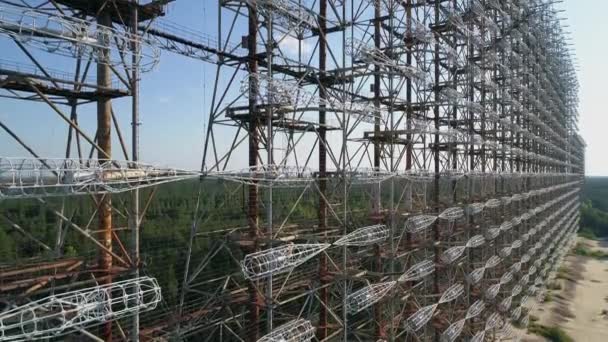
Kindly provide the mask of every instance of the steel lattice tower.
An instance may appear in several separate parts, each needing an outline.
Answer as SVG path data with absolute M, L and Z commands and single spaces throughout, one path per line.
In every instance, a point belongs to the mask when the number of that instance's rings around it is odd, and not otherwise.
M 0 263 L 0 299 L 11 307 L 0 314 L 0 337 L 8 340 L 54 338 L 76 333 L 100 339 L 246 341 L 481 341 L 514 337 L 513 324 L 526 326 L 533 296 L 541 297 L 576 235 L 586 145 L 578 133 L 578 84 L 571 52 L 554 3 L 541 0 L 217 0 L 217 32 L 213 37 L 170 22 L 165 7 L 170 1 L 97 0 L 11 1 L 0 1 L 0 36 L 13 42 L 29 65 L 14 61 L 0 61 L 0 86 L 3 98 L 44 103 L 68 126 L 64 159 L 48 159 L 28 144 L 32 137 L 11 129 L 11 122 L 0 122 L 9 140 L 30 154 L 11 159 L 0 149 L 0 204 L 22 201 L 45 210 L 59 222 L 50 237 L 32 236 L 10 209 L 1 212 L 5 227 L 21 234 L 40 251 L 32 259 Z M 201 169 L 193 171 L 157 167 L 139 162 L 139 127 L 140 81 L 160 60 L 163 51 L 215 65 L 215 79 L 205 127 Z M 140 232 L 152 204 L 170 182 L 188 181 L 197 183 L 191 225 L 174 228 L 180 244 L 142 248 Z M 50 53 L 70 60 L 74 73 L 54 72 L 43 58 Z M 95 105 L 96 123 L 91 133 L 78 122 L 82 106 Z M 130 114 L 130 134 L 126 134 L 113 108 L 118 101 L 126 101 Z M 76 237 L 91 249 L 90 255 L 70 256 L 64 242 Z M 177 250 L 177 260 L 163 260 L 163 249 Z M 156 281 L 171 271 L 178 284 Z M 160 270 L 150 265 L 166 262 Z

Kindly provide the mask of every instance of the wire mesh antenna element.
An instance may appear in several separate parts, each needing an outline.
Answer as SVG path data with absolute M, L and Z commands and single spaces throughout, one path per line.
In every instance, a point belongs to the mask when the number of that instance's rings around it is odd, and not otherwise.
M 437 130 L 433 126 L 433 122 L 422 119 L 411 118 L 407 121 L 406 128 L 405 132 L 415 134 L 434 134 Z
M 500 288 L 502 284 L 500 283 L 490 286 L 487 290 L 486 289 L 485 295 L 487 299 L 491 300 L 495 298 L 500 290 Z
M 315 328 L 310 321 L 303 319 L 296 319 L 280 326 L 274 329 L 273 331 L 257 340 L 257 342 L 307 342 L 312 340 L 315 335 Z
M 442 333 L 441 338 L 441 342 L 453 342 L 459 337 L 463 330 L 466 319 L 462 319 L 453 323 Z
M 456 106 L 458 106 L 462 104 L 464 100 L 464 95 L 459 92 L 455 89 L 449 87 L 445 87 L 439 91 L 439 97 L 443 102 Z
M 389 71 L 393 71 L 405 77 L 413 80 L 424 81 L 427 74 L 422 70 L 411 66 L 398 64 L 395 59 L 391 58 L 379 49 L 373 46 L 358 40 L 354 39 L 347 43 L 351 45 L 346 51 L 356 59 L 359 59 L 366 63 L 380 66 L 389 70 Z
M 313 13 L 306 8 L 301 6 L 296 3 L 289 0 L 241 0 L 251 6 L 255 6 L 262 15 L 272 18 L 274 24 L 290 31 L 294 30 L 298 34 L 304 33 L 304 31 L 316 28 L 318 25 Z
M 277 274 L 289 271 L 311 259 L 331 246 L 330 244 L 287 244 L 285 245 L 246 255 L 241 262 L 242 271 L 247 279 L 257 279 L 266 277 L 272 274 Z
M 522 218 L 523 214 L 522 216 L 518 216 L 514 217 L 511 221 L 513 225 L 513 226 L 517 226 L 521 223 L 523 219 Z
M 523 262 L 519 261 L 515 263 L 509 269 L 515 274 L 521 273 L 522 263 Z
M 513 273 L 512 271 L 508 271 L 502 275 L 500 279 L 500 283 L 504 285 L 510 283 L 513 279 L 514 278 Z
M 532 265 L 529 269 L 527 275 L 525 276 L 529 277 L 530 277 L 530 276 L 535 274 L 537 270 L 537 267 L 534 265 Z
M 485 203 L 473 203 L 467 206 L 467 213 L 470 215 L 475 215 L 480 213 L 483 211 L 485 207 Z
M 396 175 L 389 171 L 381 170 L 377 168 L 369 168 L 361 167 L 346 172 L 346 177 L 348 181 L 352 184 L 375 184 L 383 182 L 392 178 Z
M 0 336 L 3 341 L 9 341 L 54 338 L 71 332 L 74 327 L 83 328 L 109 321 L 126 317 L 137 312 L 152 311 L 162 299 L 160 287 L 155 278 L 141 277 L 85 289 L 50 296 L 12 309 L 0 314 Z
M 441 262 L 445 264 L 450 264 L 452 263 L 462 256 L 465 251 L 467 247 L 466 245 L 464 246 L 455 246 L 448 249 L 443 252 L 440 257 Z
M 484 237 L 488 240 L 490 241 L 493 240 L 500 234 L 501 230 L 499 226 L 493 226 L 489 228 L 484 232 Z
M 211 172 L 207 175 L 211 177 L 250 185 L 256 185 L 264 187 L 303 187 L 310 183 L 314 180 L 312 172 L 310 169 L 302 167 L 286 165 L 276 165 L 259 165 L 237 170 L 219 171 Z
M 513 225 L 511 221 L 506 221 L 502 223 L 499 228 L 500 228 L 500 230 L 504 232 L 508 231 L 513 228 Z
M 516 284 L 512 289 L 511 291 L 511 295 L 512 297 L 516 297 L 518 295 L 522 292 L 523 288 L 520 284 Z
M 523 328 L 527 328 L 529 324 L 530 316 L 531 315 L 527 314 L 522 318 L 521 317 L 520 323 Z
M 507 258 L 512 252 L 512 248 L 511 246 L 507 246 L 503 248 L 498 252 L 498 253 L 501 258 Z
M 483 277 L 486 270 L 497 266 L 502 260 L 499 256 L 494 255 L 487 260 L 484 266 L 477 268 L 472 271 L 467 275 L 466 279 L 469 284 L 477 284 Z
M 151 71 L 160 59 L 160 49 L 144 40 L 138 39 L 132 34 L 120 31 L 113 28 L 99 25 L 93 22 L 74 17 L 48 13 L 43 11 L 18 7 L 2 4 L 0 8 L 0 33 L 8 35 L 19 41 L 51 53 L 76 58 L 84 58 L 89 57 L 99 63 L 104 63 L 130 68 L 123 62 L 130 59 L 133 52 L 130 48 L 134 42 L 138 42 L 142 47 L 136 56 L 141 71 Z M 99 52 L 109 48 L 116 51 L 116 55 L 110 62 Z M 117 57 L 119 54 L 123 59 Z
M 463 284 L 458 283 L 451 286 L 447 289 L 445 291 L 441 297 L 439 301 L 439 304 L 447 303 L 452 301 L 464 294 L 464 288 Z
M 466 279 L 469 284 L 473 285 L 479 283 L 480 280 L 483 279 L 483 276 L 488 268 L 490 268 L 494 267 L 499 264 L 501 260 L 498 256 L 494 255 L 489 259 L 488 260 L 484 266 L 476 268 L 467 275 Z
M 431 182 L 434 178 L 434 173 L 429 171 L 423 170 L 407 170 L 398 173 L 399 176 L 408 180 L 412 182 L 421 183 L 426 183 Z
M 483 278 L 486 268 L 487 267 L 483 266 L 476 269 L 475 269 L 468 274 L 466 278 L 467 282 L 472 285 L 477 284 Z
M 317 93 L 313 93 L 303 87 L 295 80 L 273 78 L 266 74 L 261 74 L 248 74 L 241 82 L 240 92 L 247 98 L 253 97 L 258 101 L 259 105 L 270 105 L 284 109 L 303 109 L 309 107 L 315 108 L 321 105 L 325 105 L 325 110 L 329 111 L 344 112 L 353 117 L 367 123 L 374 123 L 376 119 L 382 119 L 382 113 L 377 108 L 364 103 L 354 102 L 333 96 L 328 96 L 320 97 Z M 256 90 L 253 95 L 251 85 L 252 78 L 256 84 Z
M 495 312 L 490 315 L 490 317 L 486 320 L 485 329 L 486 331 L 490 330 L 494 328 L 500 323 L 501 319 L 500 314 L 496 312 Z
M 303 89 L 298 87 L 297 83 L 291 79 L 291 81 L 273 78 L 267 74 L 253 73 L 248 73 L 241 82 L 241 93 L 247 98 L 254 96 L 259 104 L 278 105 L 286 105 L 295 106 L 298 101 L 298 94 L 301 92 L 307 92 Z M 251 82 L 255 82 L 256 85 L 255 92 L 252 92 Z
M 502 205 L 502 203 L 500 199 L 499 199 L 494 198 L 489 200 L 485 203 L 485 207 L 490 208 L 496 208 Z
M 155 167 L 151 165 L 136 162 L 90 159 L 86 160 L 70 159 L 5 158 L 0 157 L 0 199 L 27 198 L 91 194 L 118 193 L 144 187 L 195 178 L 200 176 L 200 172 Z
M 522 312 L 522 308 L 523 307 L 519 306 L 515 308 L 511 311 L 511 317 L 510 315 L 511 320 L 516 321 L 521 317 Z
M 416 281 L 421 279 L 431 274 L 435 271 L 435 263 L 431 260 L 425 260 L 412 266 L 402 275 L 398 279 L 399 282 Z
M 407 328 L 412 331 L 417 331 L 429 322 L 438 306 L 452 301 L 461 296 L 464 292 L 464 286 L 460 282 L 449 287 L 442 295 L 437 303 L 424 307 L 420 309 L 406 320 L 405 324 Z
M 502 327 L 498 333 L 501 337 L 499 338 L 504 339 L 508 339 L 512 337 L 513 335 L 513 325 L 509 324 L 506 322 L 505 321 Z
M 473 342 L 481 342 L 485 341 L 485 337 L 486 331 L 485 329 L 478 332 L 472 337 L 470 341 Z
M 410 233 L 415 234 L 413 233 L 418 233 L 424 230 L 433 224 L 437 220 L 437 216 L 429 215 L 419 215 L 410 218 L 406 221 L 405 226 L 405 230 Z
M 453 207 L 451 208 L 445 209 L 438 217 L 438 218 L 449 221 L 454 221 L 464 216 L 464 210 L 460 207 Z
M 478 316 L 485 308 L 485 303 L 483 300 L 479 299 L 471 305 L 467 311 L 466 315 L 466 319 L 471 319 Z
M 391 289 L 393 289 L 397 283 L 396 281 L 389 281 L 391 282 L 386 282 L 374 284 L 367 286 L 347 295 L 346 302 L 346 309 L 352 314 L 357 313 L 371 306 L 379 301 L 389 293 Z
M 474 248 L 482 246 L 484 243 L 485 245 L 485 238 L 482 236 L 484 235 L 476 235 L 472 237 L 467 241 L 466 246 L 468 248 Z
M 509 296 L 508 296 L 501 301 L 498 306 L 499 311 L 504 312 L 508 311 L 510 308 L 512 304 L 512 301 L 513 297 Z
M 514 250 L 521 248 L 522 244 L 522 241 L 520 240 L 516 240 L 512 243 L 511 248 Z
M 486 261 L 485 267 L 489 269 L 489 268 L 493 268 L 497 266 L 502 260 L 501 258 L 495 255 L 491 257 Z
M 334 242 L 334 245 L 343 246 L 367 246 L 379 243 L 385 241 L 389 237 L 390 231 L 386 225 L 379 225 L 381 224 L 365 227 L 359 228 L 351 233 L 341 238 Z
M 433 315 L 438 305 L 438 303 L 426 306 L 420 309 L 415 313 L 409 317 L 405 323 L 407 329 L 414 332 L 419 330 L 429 322 Z

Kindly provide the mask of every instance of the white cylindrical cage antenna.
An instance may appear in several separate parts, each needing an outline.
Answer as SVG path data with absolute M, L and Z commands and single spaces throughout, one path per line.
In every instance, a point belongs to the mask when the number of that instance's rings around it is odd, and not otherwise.
M 400 276 L 398 280 L 399 282 L 412 281 L 416 281 L 421 279 L 431 274 L 435 271 L 435 263 L 431 260 L 425 260 L 416 264 L 415 264 L 408 269 L 404 274 Z
M 259 165 L 237 170 L 214 171 L 207 174 L 210 177 L 240 183 L 251 185 L 256 185 L 262 187 L 276 187 L 280 188 L 287 187 L 303 187 L 314 181 L 315 179 L 311 170 L 304 167 L 288 165 Z
M 405 226 L 405 230 L 411 233 L 417 233 L 422 231 L 430 226 L 437 220 L 437 216 L 429 215 L 419 215 L 410 218 L 406 221 Z
M 384 241 L 389 237 L 390 231 L 386 225 L 379 224 L 371 226 L 359 228 L 356 230 L 346 235 L 334 242 L 334 245 L 343 246 L 367 246 L 380 243 Z
M 274 329 L 273 331 L 257 340 L 257 342 L 309 342 L 315 337 L 315 328 L 310 321 L 303 319 L 296 319 L 280 326 Z
M 0 335 L 3 341 L 10 341 L 55 338 L 62 335 L 73 332 L 72 328 L 85 328 L 105 322 L 126 317 L 136 313 L 153 310 L 162 299 L 161 290 L 155 278 L 141 277 L 85 289 L 50 296 L 15 308 L 0 314 Z
M 318 254 L 330 247 L 330 244 L 287 244 L 282 246 L 276 247 L 270 249 L 249 254 L 241 262 L 241 268 L 246 278 L 253 279 L 263 278 L 273 274 L 277 274 L 287 272 L 311 259 Z
M 25 198 L 110 193 L 117 193 L 160 184 L 195 178 L 200 176 L 201 172 L 156 167 L 146 164 L 137 162 L 90 159 L 49 159 L 27 158 L 6 158 L 0 157 L 0 199 Z
M 41 10 L 3 5 L 0 9 L 0 32 L 8 35 L 19 41 L 51 53 L 76 58 L 90 57 L 98 63 L 108 63 L 112 65 L 130 68 L 132 67 L 124 62 L 130 60 L 133 52 L 131 48 L 135 42 L 141 46 L 136 57 L 141 71 L 149 71 L 158 63 L 160 56 L 160 49 L 150 42 L 138 38 L 131 33 L 100 25 L 94 22 L 70 16 L 49 13 Z M 106 57 L 102 52 L 107 49 L 114 51 L 110 57 Z
M 357 313 L 371 306 L 379 301 L 390 292 L 390 290 L 394 288 L 397 283 L 396 281 L 391 281 L 382 283 L 374 284 L 364 287 L 346 296 L 346 309 L 353 314 Z

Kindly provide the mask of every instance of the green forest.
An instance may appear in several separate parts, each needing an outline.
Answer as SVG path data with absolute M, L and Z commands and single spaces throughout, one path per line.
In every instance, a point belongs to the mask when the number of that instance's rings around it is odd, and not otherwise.
M 581 210 L 581 228 L 578 234 L 590 238 L 604 238 L 608 237 L 608 177 L 587 177 L 585 181 L 583 193 L 583 202 Z
M 163 289 L 164 306 L 169 307 L 176 305 L 188 254 L 188 243 L 195 213 L 197 213 L 197 237 L 192 247 L 192 268 L 201 263 L 208 254 L 222 241 L 232 245 L 239 239 L 239 227 L 247 227 L 246 188 L 237 184 L 208 180 L 201 184 L 196 179 L 182 182 L 161 185 L 156 188 L 146 188 L 141 191 L 141 206 L 145 213 L 144 219 L 141 223 L 141 267 L 143 274 L 155 277 Z M 62 258 L 76 258 L 86 261 L 82 266 L 83 274 L 96 263 L 98 248 L 87 238 L 58 217 L 57 213 L 64 215 L 94 238 L 99 234 L 95 230 L 96 223 L 94 196 L 47 197 L 43 203 L 34 199 L 28 199 L 0 201 L 0 271 L 18 269 L 30 264 Z M 290 214 L 294 221 L 317 216 L 315 197 L 310 190 L 299 199 L 299 192 L 287 189 L 275 191 L 274 212 L 276 222 L 287 215 L 295 201 L 299 200 L 300 205 Z M 113 224 L 116 234 L 113 249 L 122 255 L 118 240 L 122 241 L 124 248 L 129 248 L 130 232 L 126 229 L 131 198 L 129 192 L 111 196 L 115 208 L 113 215 Z M 238 274 L 239 266 L 236 260 L 243 259 L 242 251 L 235 247 L 229 255 L 224 248 L 214 254 L 205 270 L 205 278 L 213 278 L 221 273 L 232 272 Z M 265 208 L 261 207 L 259 217 L 264 217 Z M 58 245 L 58 231 L 64 232 Z M 0 278 L 0 285 L 9 280 Z M 219 239 L 210 239 L 214 233 Z M 235 233 L 226 235 L 233 228 Z M 261 199 L 267 195 L 261 192 Z
M 246 226 L 246 194 L 243 187 L 226 187 L 214 182 L 206 182 L 201 185 L 196 180 L 160 186 L 147 208 L 141 231 L 142 268 L 145 274 L 155 276 L 163 288 L 163 296 L 168 307 L 176 304 L 185 266 L 188 242 L 194 214 L 197 210 L 197 195 L 200 188 L 204 194 L 198 203 L 199 223 L 199 237 L 193 245 L 193 264 L 198 264 L 213 246 L 208 237 L 215 232 L 225 232 L 229 228 Z M 0 201 L 0 266 L 16 267 L 20 264 L 66 257 L 84 258 L 89 264 L 95 261 L 97 249 L 91 242 L 65 224 L 61 225 L 55 211 L 61 211 L 80 227 L 94 227 L 96 222 L 91 220 L 94 208 L 88 196 L 64 199 L 58 198 L 47 199 L 44 205 L 34 200 Z M 608 178 L 592 177 L 585 180 L 581 213 L 581 235 L 590 238 L 608 238 Z M 242 258 L 238 248 L 231 254 L 222 252 L 215 255 L 208 269 L 213 273 L 226 271 L 229 266 L 232 272 L 238 272 L 237 260 Z M 121 209 L 114 214 L 114 224 L 117 228 L 117 236 L 124 241 L 129 242 L 129 232 L 124 229 L 128 224 L 124 209 L 129 201 L 128 194 L 113 196 L 113 202 Z M 287 191 L 275 193 L 275 221 L 279 222 L 288 213 L 293 202 L 298 200 L 298 192 Z M 316 196 L 307 195 L 299 199 L 299 204 L 291 216 L 294 222 L 310 219 L 316 215 Z M 58 249 L 56 244 L 58 226 L 62 226 L 65 235 Z M 141 196 L 144 203 L 153 190 L 145 189 Z M 352 196 L 349 200 L 360 202 L 367 200 L 363 197 Z M 229 239 L 239 240 L 236 231 Z M 33 241 L 28 235 L 36 238 L 40 243 Z

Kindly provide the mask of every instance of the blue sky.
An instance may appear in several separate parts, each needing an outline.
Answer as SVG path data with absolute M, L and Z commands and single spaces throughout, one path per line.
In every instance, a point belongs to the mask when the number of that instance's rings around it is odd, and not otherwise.
M 215 69 L 214 65 L 162 52 L 161 61 L 153 71 L 142 74 L 140 91 L 141 101 L 141 160 L 158 165 L 199 169 L 202 153 L 203 131 Z M 62 157 L 65 149 L 66 127 L 47 105 L 21 101 L 0 99 L 0 120 L 6 124 L 29 143 L 41 156 Z M 170 5 L 168 18 L 172 21 L 188 26 L 197 31 L 215 33 L 216 27 L 215 1 L 180 0 L 178 4 Z M 130 140 L 130 100 L 119 100 L 114 102 L 114 109 L 126 139 Z M 33 53 L 40 57 L 46 66 L 64 70 L 73 70 L 74 60 L 55 57 L 32 49 Z M 0 47 L 5 52 L 0 59 L 29 63 L 21 52 L 6 38 L 1 38 Z M 18 147 L 14 143 L 2 130 L 0 136 L 0 144 L 3 156 L 27 156 L 26 152 Z M 84 126 L 87 132 L 94 132 L 95 110 L 94 105 L 84 105 L 80 111 L 80 124 Z M 119 149 L 118 141 L 114 141 L 114 155 L 119 159 L 123 159 Z M 68 114 L 67 107 L 63 107 Z
M 152 71 L 142 75 L 141 90 L 141 147 L 141 160 L 159 165 L 198 169 L 201 161 L 204 133 L 215 74 L 214 65 L 163 52 L 160 64 Z M 608 7 L 608 1 L 588 0 L 566 0 L 560 5 L 565 11 L 564 16 L 571 32 L 580 66 L 581 97 L 581 131 L 588 145 L 587 154 L 587 174 L 608 176 L 608 154 L 603 150 L 608 143 L 608 139 L 604 138 L 608 130 L 608 117 L 604 112 L 605 82 L 608 78 L 608 66 L 604 60 L 608 54 L 608 46 L 603 38 L 608 35 L 608 26 L 604 22 Z M 0 99 L 0 120 L 14 130 L 44 156 L 62 157 L 65 145 L 66 128 L 46 105 L 4 99 Z M 180 0 L 169 6 L 168 18 L 172 21 L 212 35 L 217 32 L 217 0 Z M 128 139 L 130 123 L 129 101 L 115 101 L 115 111 Z M 26 156 L 25 152 L 14 144 L 2 130 L 0 134 L 1 153 L 5 156 Z M 0 47 L 3 51 L 1 59 L 24 61 L 23 56 L 7 39 L 0 39 Z M 82 125 L 92 132 L 95 115 L 94 106 L 84 106 L 80 114 Z M 50 57 L 41 53 L 36 53 L 54 67 L 68 70 L 73 60 Z M 115 156 L 121 156 L 117 142 L 115 142 Z M 241 37 L 234 37 L 237 42 Z
M 580 128 L 587 145 L 586 158 L 586 171 L 588 175 L 597 175 L 608 176 L 608 111 L 606 107 L 608 71 L 608 46 L 607 42 L 608 30 L 606 23 L 606 14 L 608 10 L 608 1 L 598 0 L 566 0 L 559 6 L 565 10 L 563 16 L 569 18 L 564 22 L 570 27 L 566 28 L 572 32 L 573 42 L 580 68 L 579 73 L 579 80 L 581 84 L 579 113 L 581 117 Z

